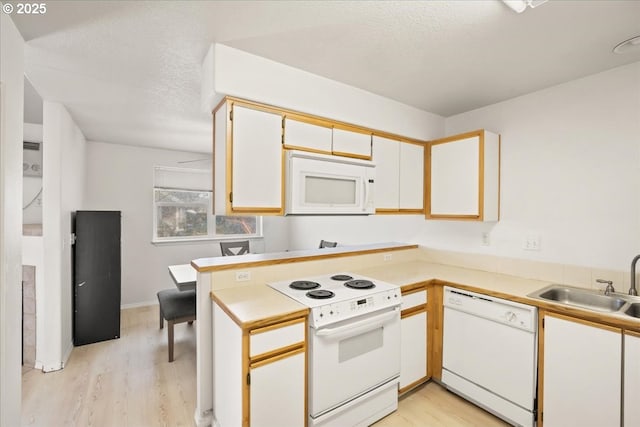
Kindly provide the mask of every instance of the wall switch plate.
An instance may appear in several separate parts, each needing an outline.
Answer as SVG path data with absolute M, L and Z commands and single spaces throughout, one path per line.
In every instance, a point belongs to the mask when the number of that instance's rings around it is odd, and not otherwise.
M 540 251 L 540 235 L 539 233 L 529 232 L 531 233 L 527 233 L 523 242 L 523 249 L 531 251 Z
M 392 258 L 392 254 L 388 253 L 390 254 L 384 254 L 383 259 L 385 261 L 390 261 Z
M 247 271 L 238 271 L 240 272 L 236 272 L 236 281 L 249 281 L 251 278 L 251 273 Z

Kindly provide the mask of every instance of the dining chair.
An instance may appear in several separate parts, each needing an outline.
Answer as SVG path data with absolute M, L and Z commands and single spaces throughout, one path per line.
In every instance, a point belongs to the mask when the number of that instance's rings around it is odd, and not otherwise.
M 249 253 L 249 240 L 243 240 L 245 241 L 225 242 L 220 242 L 221 251 L 223 256 L 230 256 L 241 255 Z
M 320 243 L 319 248 L 328 248 L 335 247 L 337 246 L 337 242 L 333 242 L 324 240 L 321 240 Z
M 175 288 L 159 291 L 157 295 L 159 303 L 160 325 L 160 329 L 164 329 L 164 321 L 167 320 L 168 330 L 168 361 L 173 363 L 174 357 L 174 325 L 178 323 L 187 322 L 191 325 L 196 319 L 196 290 L 181 291 Z

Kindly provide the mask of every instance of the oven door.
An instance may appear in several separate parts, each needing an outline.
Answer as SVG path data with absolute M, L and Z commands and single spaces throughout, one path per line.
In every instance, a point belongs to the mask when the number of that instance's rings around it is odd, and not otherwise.
M 400 367 L 400 309 L 396 306 L 343 321 L 317 329 L 310 328 L 309 387 L 309 409 L 311 416 L 315 418 L 348 401 L 399 377 Z

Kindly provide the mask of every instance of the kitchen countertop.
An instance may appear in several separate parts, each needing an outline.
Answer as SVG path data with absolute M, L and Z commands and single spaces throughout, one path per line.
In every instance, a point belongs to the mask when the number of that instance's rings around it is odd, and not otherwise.
M 530 303 L 538 301 L 525 296 L 551 283 L 495 273 L 421 261 L 411 261 L 390 266 L 379 266 L 357 270 L 353 272 L 401 286 L 434 280 L 451 283 L 473 291 L 489 293 L 495 296 L 507 298 L 520 302 Z
M 212 299 L 233 319 L 235 323 L 243 329 L 251 329 L 296 318 L 307 316 L 309 309 L 303 305 L 265 285 L 228 288 L 212 292 Z
M 621 314 L 597 312 L 527 297 L 528 294 L 550 285 L 549 282 L 471 269 L 416 260 L 388 266 L 384 265 L 354 270 L 358 274 L 401 286 L 434 281 L 440 284 L 449 284 L 459 288 L 536 306 L 543 309 L 621 328 L 640 331 L 640 320 Z M 265 285 L 225 289 L 212 292 L 212 298 L 220 303 L 239 325 L 245 327 L 280 321 L 308 312 L 306 307 L 285 296 Z
M 266 253 L 260 254 L 247 254 L 239 256 L 226 256 L 196 259 L 190 263 L 198 272 L 210 272 L 262 266 L 269 265 L 283 264 L 307 261 L 367 254 L 379 252 L 412 249 L 418 248 L 419 245 L 393 242 L 382 243 L 348 246 L 340 246 L 333 248 L 328 248 Z

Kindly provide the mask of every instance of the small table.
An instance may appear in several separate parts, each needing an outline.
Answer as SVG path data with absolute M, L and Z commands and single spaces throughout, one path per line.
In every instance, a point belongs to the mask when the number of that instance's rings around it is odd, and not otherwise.
M 197 274 L 195 269 L 189 264 L 183 264 L 181 265 L 173 265 L 168 267 L 171 276 L 178 289 L 181 291 L 190 290 L 196 290 Z

